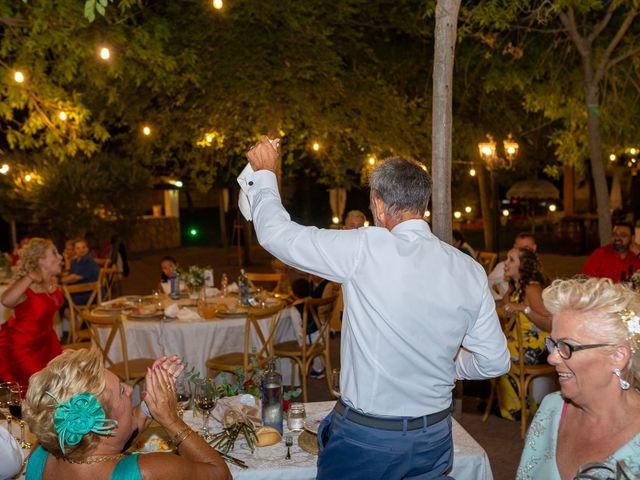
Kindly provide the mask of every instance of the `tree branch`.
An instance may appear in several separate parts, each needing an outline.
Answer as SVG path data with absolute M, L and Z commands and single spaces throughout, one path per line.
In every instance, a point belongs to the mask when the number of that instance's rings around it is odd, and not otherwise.
M 585 41 L 578 32 L 577 27 L 575 21 L 575 17 L 572 9 L 570 8 L 567 13 L 559 10 L 559 16 L 562 23 L 566 29 L 579 52 L 582 57 L 587 57 L 589 54 Z
M 24 26 L 28 25 L 28 23 L 25 19 L 21 18 L 14 18 L 0 17 L 0 24 L 5 25 L 9 27 L 18 26 Z
M 598 84 L 606 72 L 611 55 L 621 41 L 633 22 L 638 12 L 638 7 L 630 9 L 626 15 L 622 24 L 600 58 L 596 70 L 594 78 L 594 83 Z
M 608 62 L 604 70 L 607 71 L 617 64 L 621 62 L 630 57 L 640 53 L 640 47 L 635 47 L 637 48 L 632 48 L 628 50 L 624 53 L 614 58 Z
M 595 27 L 592 33 L 588 37 L 588 42 L 592 43 L 606 27 L 611 19 L 615 10 L 616 6 L 616 2 L 611 1 L 608 8 L 605 16 Z

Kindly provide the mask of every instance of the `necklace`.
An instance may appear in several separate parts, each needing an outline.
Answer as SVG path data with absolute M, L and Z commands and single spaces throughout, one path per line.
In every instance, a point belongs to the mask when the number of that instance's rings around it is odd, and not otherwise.
M 64 457 L 61 457 L 63 461 L 73 464 L 92 464 L 110 461 L 115 460 L 119 460 L 125 456 L 124 454 L 114 454 L 116 455 L 94 456 L 88 456 L 82 460 L 75 460 Z

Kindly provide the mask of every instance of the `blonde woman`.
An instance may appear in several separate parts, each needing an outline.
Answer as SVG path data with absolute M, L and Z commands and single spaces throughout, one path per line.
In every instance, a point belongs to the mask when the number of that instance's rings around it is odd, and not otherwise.
M 556 367 L 561 390 L 546 396 L 530 427 L 517 475 L 518 479 L 627 479 L 637 478 L 640 473 L 640 325 L 640 299 L 638 294 L 608 279 L 583 279 L 557 280 L 543 292 L 544 305 L 553 315 L 551 335 L 545 339 L 549 363 Z
M 59 479 L 93 479 L 130 480 L 161 479 L 182 480 L 198 479 L 229 480 L 231 476 L 227 466 L 218 453 L 178 417 L 176 405 L 175 378 L 183 369 L 178 357 L 160 357 L 146 375 L 143 395 L 150 414 L 164 428 L 178 454 L 162 453 L 151 453 L 143 455 L 123 453 L 136 434 L 145 431 L 151 420 L 141 408 L 132 406 L 132 387 L 122 382 L 112 373 L 104 368 L 100 351 L 82 349 L 76 351 L 68 350 L 50 362 L 45 369 L 33 376 L 23 407 L 24 418 L 41 445 L 30 456 L 26 471 L 26 480 Z
M 63 304 L 62 294 L 57 284 L 57 276 L 60 272 L 62 259 L 53 243 L 49 240 L 38 238 L 32 238 L 27 245 L 20 250 L 20 258 L 17 269 L 16 279 L 3 294 L 0 300 L 5 307 L 14 309 L 14 314 L 0 329 L 0 379 L 17 382 L 26 388 L 30 376 L 44 367 L 53 358 L 61 353 L 61 346 L 53 328 L 53 317 Z

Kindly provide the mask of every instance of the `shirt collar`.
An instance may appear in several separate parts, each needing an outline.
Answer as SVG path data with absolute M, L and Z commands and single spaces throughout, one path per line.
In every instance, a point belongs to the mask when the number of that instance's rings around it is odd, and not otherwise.
M 421 219 L 409 219 L 411 220 L 406 220 L 396 225 L 391 231 L 394 234 L 411 231 L 421 232 L 425 232 L 427 234 L 432 234 L 429 226 L 427 222 Z

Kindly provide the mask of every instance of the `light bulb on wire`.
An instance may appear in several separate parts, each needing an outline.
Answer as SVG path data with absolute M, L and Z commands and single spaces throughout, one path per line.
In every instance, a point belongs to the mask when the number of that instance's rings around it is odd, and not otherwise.
M 221 0 L 213 0 L 213 2 L 212 3 L 214 8 L 220 10 L 218 9 L 222 9 L 223 5 L 223 1 Z
M 106 60 L 108 60 L 110 57 L 110 49 L 106 47 L 102 47 L 100 50 L 99 54 L 101 59 Z

